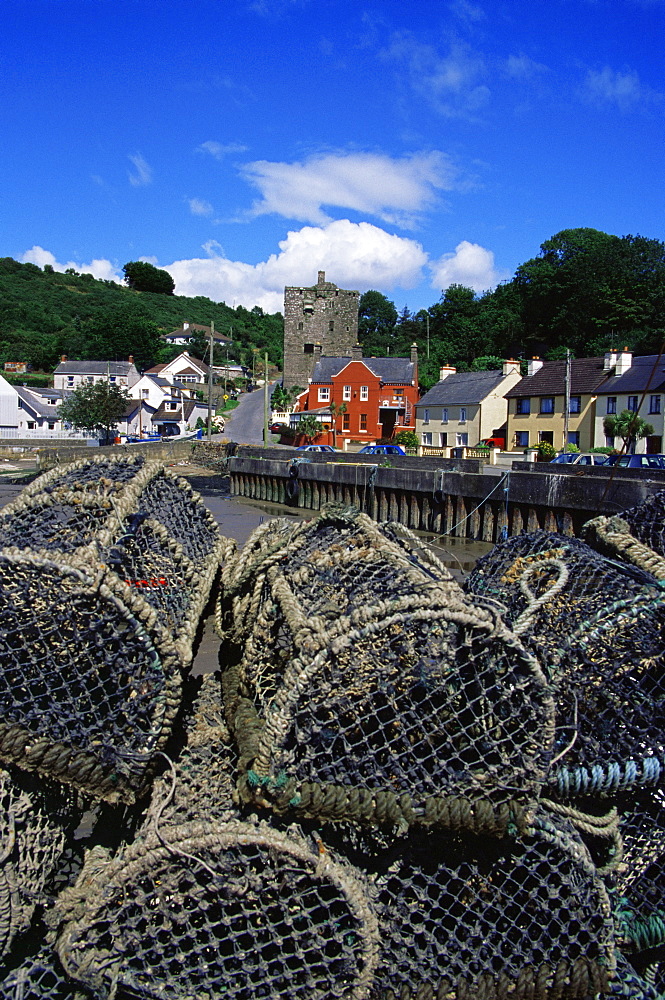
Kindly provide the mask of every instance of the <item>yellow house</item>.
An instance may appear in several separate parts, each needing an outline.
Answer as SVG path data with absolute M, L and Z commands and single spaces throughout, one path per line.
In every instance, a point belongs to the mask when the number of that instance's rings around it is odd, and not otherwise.
M 602 356 L 570 360 L 547 361 L 535 358 L 528 362 L 528 374 L 505 394 L 508 401 L 507 434 L 506 448 L 515 450 L 538 447 L 541 442 L 548 442 L 558 451 L 562 451 L 565 443 L 578 446 L 581 451 L 588 451 L 593 447 L 596 415 L 596 391 L 609 375 Z M 567 442 L 563 441 L 567 427 Z M 568 402 L 568 412 L 566 417 L 566 398 Z

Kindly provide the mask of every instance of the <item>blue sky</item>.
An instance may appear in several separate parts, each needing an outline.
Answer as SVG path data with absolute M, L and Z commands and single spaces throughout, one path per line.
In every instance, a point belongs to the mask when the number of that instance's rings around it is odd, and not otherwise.
M 447 285 L 457 281 L 483 291 L 510 277 L 554 232 L 583 225 L 610 232 L 664 239 L 665 0 L 449 0 L 382 0 L 4 0 L 1 50 L 0 255 L 121 280 L 123 263 L 144 258 L 172 273 L 178 294 L 208 296 L 217 301 L 282 310 L 284 285 L 314 284 L 319 268 L 341 287 L 378 290 L 414 311 L 435 303 Z

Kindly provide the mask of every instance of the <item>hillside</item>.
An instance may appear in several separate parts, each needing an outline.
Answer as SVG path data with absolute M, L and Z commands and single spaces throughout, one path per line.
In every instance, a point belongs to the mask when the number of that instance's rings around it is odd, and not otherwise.
M 131 353 L 142 368 L 173 356 L 173 348 L 163 346 L 159 335 L 182 326 L 183 321 L 208 325 L 213 321 L 216 331 L 234 339 L 229 357 L 251 366 L 253 349 L 267 350 L 270 361 L 282 365 L 283 319 L 280 313 L 269 315 L 257 307 L 250 311 L 239 305 L 236 309 L 201 296 L 193 298 L 135 291 L 112 281 L 99 281 L 88 274 L 60 273 L 6 257 L 0 259 L 0 367 L 7 361 L 27 361 L 35 370 L 50 371 L 64 354 L 71 358 L 123 360 Z

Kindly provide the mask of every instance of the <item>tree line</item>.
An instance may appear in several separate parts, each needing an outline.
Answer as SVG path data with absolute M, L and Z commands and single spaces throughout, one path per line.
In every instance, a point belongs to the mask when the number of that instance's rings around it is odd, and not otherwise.
M 505 357 L 527 358 L 535 355 L 555 360 L 568 350 L 576 357 L 597 355 L 612 347 L 626 347 L 638 354 L 659 353 L 665 334 L 665 242 L 640 236 L 615 236 L 590 228 L 565 229 L 543 243 L 538 254 L 518 267 L 513 278 L 482 294 L 457 283 L 447 288 L 433 305 L 414 314 L 405 306 L 400 313 L 383 293 L 371 289 L 360 296 L 359 339 L 366 356 L 408 356 L 411 343 L 418 344 L 420 382 L 425 390 L 437 380 L 440 365 L 453 364 L 460 370 L 494 367 Z M 233 307 L 202 297 L 175 296 L 169 274 L 142 262 L 129 262 L 124 269 L 128 286 L 68 270 L 65 274 L 0 257 L 0 361 L 26 361 L 36 370 L 51 371 L 63 354 L 80 359 L 125 360 L 131 353 L 140 369 L 171 358 L 179 349 L 164 344 L 160 334 L 181 327 L 183 320 L 206 325 L 214 320 L 216 331 L 233 338 L 228 358 L 251 367 L 256 351 L 281 367 L 283 342 L 282 313 L 266 314 L 260 308 Z M 206 339 L 198 336 L 190 349 L 200 357 L 207 355 Z M 226 361 L 225 350 L 218 352 L 216 362 Z

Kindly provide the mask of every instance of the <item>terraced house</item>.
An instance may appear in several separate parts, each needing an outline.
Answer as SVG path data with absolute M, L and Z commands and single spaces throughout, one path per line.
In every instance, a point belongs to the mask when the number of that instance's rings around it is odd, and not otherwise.
M 607 445 L 621 448 L 621 440 L 606 437 L 603 426 L 605 416 L 620 413 L 623 409 L 635 412 L 645 421 L 653 427 L 653 434 L 636 442 L 635 453 L 659 454 L 663 452 L 664 428 L 665 374 L 665 359 L 659 355 L 652 355 L 635 357 L 625 349 L 621 352 L 611 351 L 604 357 L 608 376 L 598 391 L 595 434 L 596 445 Z

